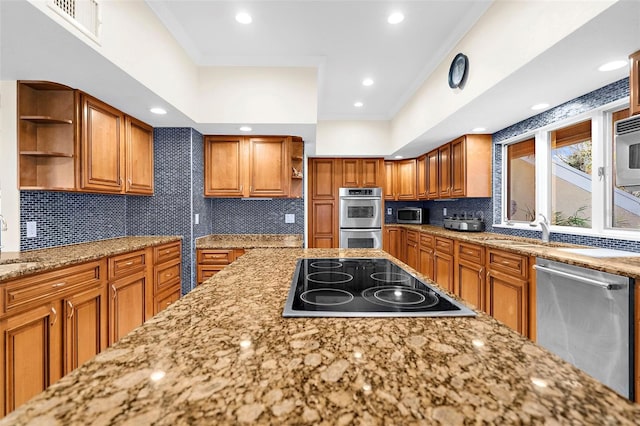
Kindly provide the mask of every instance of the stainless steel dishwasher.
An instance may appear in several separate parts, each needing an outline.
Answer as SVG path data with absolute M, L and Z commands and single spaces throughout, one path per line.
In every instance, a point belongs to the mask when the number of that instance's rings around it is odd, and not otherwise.
M 633 279 L 594 270 L 538 258 L 536 264 L 536 285 L 537 343 L 566 360 L 627 398 L 633 399 Z

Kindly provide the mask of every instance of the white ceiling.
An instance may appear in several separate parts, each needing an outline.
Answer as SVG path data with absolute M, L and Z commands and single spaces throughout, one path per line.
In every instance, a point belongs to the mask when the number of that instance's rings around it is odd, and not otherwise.
M 391 119 L 430 73 L 445 57 L 490 5 L 490 0 L 371 1 L 367 0 L 349 1 L 242 1 L 145 0 L 196 64 L 204 66 L 319 66 L 319 93 L 318 120 L 351 119 Z M 240 11 L 248 12 L 254 21 L 248 25 L 236 23 L 234 16 Z M 404 21 L 395 25 L 388 24 L 387 18 L 393 11 L 403 11 Z M 375 81 L 373 86 L 365 87 L 360 83 L 367 76 Z M 364 107 L 354 107 L 354 101 L 363 101 Z
M 390 119 L 479 17 L 489 4 L 484 1 L 317 1 L 186 1 L 149 0 L 149 4 L 196 63 L 204 65 L 238 65 L 319 66 L 319 119 Z M 554 106 L 628 76 L 627 68 L 603 74 L 595 69 L 611 59 L 627 58 L 628 54 L 640 49 L 640 0 L 622 0 L 516 72 L 396 152 L 388 154 L 418 155 L 477 126 L 482 126 L 492 133 L 535 114 L 528 107 L 542 100 Z M 156 127 L 191 126 L 205 133 L 227 133 L 224 123 L 196 123 L 176 109 L 165 116 L 156 116 L 148 112 L 148 104 L 162 104 L 160 97 L 89 47 L 26 1 L 0 0 L 0 79 L 42 79 L 61 82 L 81 89 Z M 297 133 L 312 143 L 316 140 L 314 126 L 281 128 L 265 126 L 253 129 L 262 134 Z M 250 26 L 240 26 L 232 19 L 240 3 L 253 15 L 254 21 Z M 385 20 L 393 5 L 404 11 L 407 18 L 399 26 L 391 27 Z M 363 87 L 360 82 L 366 75 L 376 80 L 372 87 Z M 357 111 L 353 106 L 354 100 L 362 100 L 366 106 Z

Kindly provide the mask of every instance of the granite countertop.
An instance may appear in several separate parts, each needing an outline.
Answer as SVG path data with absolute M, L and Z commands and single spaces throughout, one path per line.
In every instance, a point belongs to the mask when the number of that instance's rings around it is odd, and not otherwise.
M 438 226 L 428 225 L 385 224 L 385 226 L 395 226 L 427 232 L 433 235 L 440 236 L 483 245 L 488 247 L 502 249 L 530 256 L 540 257 L 565 263 L 630 277 L 636 279 L 640 279 L 640 253 L 635 257 L 592 257 L 559 250 L 561 248 L 587 248 L 589 247 L 572 244 L 553 242 L 546 243 L 541 240 L 487 232 L 463 232 L 448 230 Z
M 214 234 L 202 237 L 196 239 L 196 249 L 212 249 L 241 248 L 245 249 L 258 248 L 301 248 L 305 245 L 303 235 L 299 234 Z
M 181 240 L 182 236 L 132 236 L 63 246 L 20 252 L 0 252 L 0 282 L 6 280 L 26 275 L 90 261 L 152 246 Z
M 381 250 L 295 249 L 254 249 L 97 356 L 0 421 L 0 425 L 141 424 L 169 425 L 204 424 L 434 424 L 451 425 L 474 424 L 586 424 L 611 425 L 638 424 L 640 406 L 628 401 L 594 379 L 479 311 L 476 318 L 282 318 L 282 312 L 298 257 L 391 257 Z

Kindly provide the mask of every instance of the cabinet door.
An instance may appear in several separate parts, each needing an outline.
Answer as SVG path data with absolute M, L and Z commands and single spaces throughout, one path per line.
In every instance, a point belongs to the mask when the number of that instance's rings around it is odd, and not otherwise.
M 337 225 L 336 212 L 336 202 L 332 200 L 311 201 L 311 212 L 310 225 L 311 229 L 310 238 L 310 248 L 331 248 L 338 247 L 339 243 L 339 237 L 335 234 Z
M 401 228 L 392 226 L 387 226 L 384 228 L 383 249 L 392 256 L 398 259 L 402 260 L 402 251 L 401 247 L 402 241 L 402 235 Z
M 1 323 L 2 354 L 4 358 L 4 368 L 0 373 L 3 378 L 2 382 L 3 402 L 1 415 L 10 412 L 44 390 L 62 376 L 62 333 L 60 303 L 42 305 L 26 312 L 9 317 Z
M 427 199 L 437 199 L 439 195 L 439 169 L 438 150 L 434 150 L 427 154 L 427 170 L 426 174 L 427 178 Z
M 110 283 L 109 288 L 109 305 L 110 327 L 110 344 L 115 343 L 122 337 L 145 321 L 145 303 L 146 277 L 144 272 L 140 272 L 125 278 Z
M 166 308 L 171 304 L 180 299 L 181 294 L 181 290 L 179 286 L 172 290 L 164 293 L 153 299 L 155 300 L 154 307 L 154 315 L 158 313 Z
M 417 159 L 416 164 L 417 171 L 416 172 L 416 194 L 418 199 L 427 199 L 427 155 L 422 155 Z
M 243 196 L 245 172 L 245 160 L 246 152 L 242 137 L 236 136 L 210 136 L 205 138 L 205 196 L 239 197 Z
M 63 304 L 65 327 L 64 351 L 65 367 L 64 374 L 67 374 L 106 348 L 108 344 L 107 289 L 104 284 L 100 286 L 64 299 Z
M 384 198 L 386 200 L 396 200 L 396 162 L 392 161 L 384 161 L 385 175 L 385 180 L 383 188 Z
M 270 137 L 266 138 L 249 138 L 249 196 L 256 197 L 284 197 L 288 196 L 289 190 L 289 175 L 287 157 L 287 139 L 279 137 Z
M 413 268 L 416 269 L 418 268 L 418 257 L 419 255 L 418 242 L 408 241 L 406 245 L 406 263 Z
M 132 117 L 125 116 L 125 131 L 126 149 L 125 153 L 126 161 L 126 181 L 125 188 L 127 193 L 152 195 L 154 191 L 153 131 L 152 127 Z
M 490 271 L 487 275 L 486 303 L 485 308 L 486 312 L 509 327 L 527 337 L 528 329 L 528 282 L 494 271 Z
M 124 172 L 124 116 L 122 112 L 98 100 L 87 95 L 83 95 L 82 135 L 81 144 L 81 188 L 85 190 L 103 192 L 122 192 L 124 186 L 122 176 Z
M 630 79 L 630 114 L 633 115 L 640 114 L 640 50 L 630 55 L 631 66 Z
M 342 159 L 342 187 L 360 187 L 361 185 L 360 179 L 361 175 L 361 160 L 354 158 L 350 158 L 348 159 Z
M 459 260 L 456 264 L 455 278 L 454 282 L 455 286 L 455 293 L 464 300 L 478 309 L 484 310 L 485 289 L 484 266 L 468 262 Z
M 396 192 L 398 200 L 417 200 L 416 181 L 416 160 L 413 159 L 398 161 L 397 164 L 397 170 L 396 175 L 397 179 L 396 184 L 397 191 Z
M 318 200 L 322 199 L 327 200 L 337 200 L 337 189 L 338 185 L 336 184 L 337 168 L 337 164 L 338 160 L 327 158 L 315 158 L 310 161 L 311 176 L 310 181 L 311 189 L 310 191 L 312 200 Z
M 467 185 L 466 178 L 466 140 L 465 136 L 451 142 L 451 159 L 450 163 L 451 167 L 451 197 L 462 197 L 466 195 L 466 189 Z
M 438 150 L 438 198 L 449 197 L 451 194 L 451 164 L 450 159 L 451 153 L 450 144 L 442 145 Z
M 454 289 L 454 265 L 453 256 L 435 251 L 434 256 L 434 281 L 443 288 L 452 293 Z
M 383 186 L 380 178 L 381 172 L 381 166 L 382 160 L 378 159 L 362 159 L 361 187 L 379 187 Z
M 433 249 L 426 247 L 420 246 L 419 250 L 418 267 L 418 271 L 429 279 L 433 279 L 434 275 L 434 256 Z

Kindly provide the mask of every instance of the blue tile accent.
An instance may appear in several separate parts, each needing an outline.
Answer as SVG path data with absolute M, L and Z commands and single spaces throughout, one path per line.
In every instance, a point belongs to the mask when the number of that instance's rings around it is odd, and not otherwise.
M 502 190 L 502 153 L 501 146 L 496 144 L 503 141 L 542 127 L 594 109 L 622 98 L 629 96 L 629 79 L 625 78 L 584 95 L 496 132 L 493 136 L 494 147 L 493 154 L 493 213 L 494 223 L 499 223 L 501 218 Z M 552 232 L 550 236 L 551 241 L 587 245 L 591 246 L 640 252 L 640 243 L 626 240 L 556 233 Z M 501 228 L 492 228 L 493 232 L 510 235 L 534 238 L 540 238 L 542 232 Z
M 385 201 L 385 223 L 388 224 L 396 223 L 396 213 L 398 208 L 405 207 L 420 207 L 429 209 L 429 223 L 438 226 L 442 226 L 444 222 L 443 208 L 447 208 L 447 216 L 451 216 L 455 215 L 460 216 L 464 215 L 469 216 L 473 215 L 476 217 L 481 216 L 484 220 L 487 231 L 491 231 L 492 217 L 492 205 L 491 198 L 465 198 L 465 199 L 430 201 L 417 202 L 397 201 Z M 387 216 L 386 211 L 388 208 L 392 208 L 392 214 Z
M 23 251 L 111 238 L 126 236 L 126 197 L 119 195 L 109 195 L 38 191 L 20 191 L 20 250 Z M 35 221 L 37 225 L 37 238 L 26 238 L 26 223 L 30 221 Z
M 239 199 L 228 199 L 210 198 L 212 217 L 212 234 L 304 234 L 304 203 L 302 199 L 243 200 Z M 285 224 L 285 213 L 295 214 L 295 224 Z

